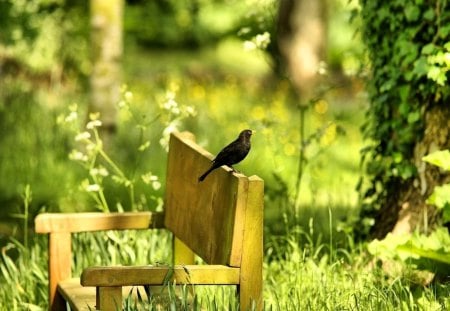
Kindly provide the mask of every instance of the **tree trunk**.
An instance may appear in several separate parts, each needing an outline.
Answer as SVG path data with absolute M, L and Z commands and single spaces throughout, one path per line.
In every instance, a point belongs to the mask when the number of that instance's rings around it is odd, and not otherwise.
M 327 25 L 326 20 L 326 4 L 325 0 L 318 0 L 314 1 L 306 0 L 280 0 L 278 21 L 277 25 L 278 41 L 279 47 L 285 61 L 288 74 L 292 83 L 300 95 L 302 99 L 308 99 L 312 96 L 314 88 L 318 81 L 318 71 L 321 61 L 325 58 Z
M 107 140 L 115 132 L 116 124 L 117 110 L 116 106 L 120 98 L 121 61 L 123 45 L 122 40 L 123 8 L 124 4 L 123 0 L 91 0 L 90 4 L 91 10 L 91 38 L 92 60 L 92 71 L 90 79 L 91 93 L 89 112 L 99 112 L 102 123 L 102 132 L 103 138 Z
M 425 203 L 426 199 L 430 196 L 433 191 L 434 187 L 450 181 L 450 176 L 435 166 L 426 163 L 422 161 L 422 157 L 435 151 L 450 148 L 450 107 L 445 103 L 440 102 L 426 111 L 425 118 L 425 126 L 423 136 L 415 145 L 413 158 L 418 172 L 418 177 L 401 182 L 397 180 L 386 186 L 389 190 L 386 202 L 386 206 L 382 208 L 377 216 L 375 224 L 372 231 L 372 237 L 381 239 L 389 232 L 396 234 L 408 233 L 418 230 L 426 233 L 436 225 L 439 218 L 439 214 L 435 207 Z

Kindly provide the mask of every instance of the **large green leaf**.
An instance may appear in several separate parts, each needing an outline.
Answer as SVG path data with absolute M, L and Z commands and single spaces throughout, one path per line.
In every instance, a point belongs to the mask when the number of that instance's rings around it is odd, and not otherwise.
M 445 170 L 446 170 L 450 171 L 450 151 L 448 150 L 440 150 L 442 151 L 437 151 L 423 157 L 422 160 L 429 163 L 437 166 Z
M 419 269 L 423 269 L 442 274 L 446 276 L 450 275 L 450 236 L 446 228 L 439 228 L 427 236 L 419 233 L 400 235 L 388 234 L 385 239 L 372 241 L 368 246 L 369 253 L 382 259 L 407 261 L 415 266 Z
M 445 185 L 435 187 L 433 192 L 431 196 L 427 199 L 427 203 L 430 204 L 434 205 L 439 208 L 442 209 L 442 208 L 446 208 L 446 206 L 450 206 L 450 184 L 443 184 Z

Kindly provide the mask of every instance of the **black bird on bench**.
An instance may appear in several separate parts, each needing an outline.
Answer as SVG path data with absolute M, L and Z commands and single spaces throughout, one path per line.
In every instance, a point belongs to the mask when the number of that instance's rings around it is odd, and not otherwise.
M 250 150 L 251 146 L 250 139 L 254 131 L 247 129 L 241 132 L 236 140 L 232 142 L 220 151 L 212 162 L 212 166 L 202 175 L 198 179 L 199 182 L 203 181 L 209 173 L 223 165 L 226 165 L 230 167 L 234 170 L 233 165 L 240 162 L 246 157 Z

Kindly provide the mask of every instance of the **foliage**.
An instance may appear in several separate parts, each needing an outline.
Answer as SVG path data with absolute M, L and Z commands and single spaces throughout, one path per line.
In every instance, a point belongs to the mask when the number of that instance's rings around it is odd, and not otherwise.
M 141 113 L 133 97 L 133 93 L 124 86 L 122 90 L 122 99 L 118 104 L 122 122 L 120 126 L 125 127 L 127 132 L 135 130 L 139 133 L 135 152 L 138 156 L 132 168 L 126 166 L 122 167 L 114 158 L 108 149 L 99 133 L 102 123 L 99 119 L 99 113 L 90 113 L 89 120 L 83 130 L 79 130 L 80 118 L 80 113 L 76 104 L 69 106 L 68 113 L 59 115 L 56 121 L 59 125 L 72 133 L 76 147 L 69 153 L 69 158 L 82 166 L 88 175 L 79 182 L 79 189 L 87 194 L 93 199 L 95 207 L 106 213 L 113 209 L 107 199 L 107 192 L 111 193 L 121 189 L 126 191 L 129 202 L 125 202 L 119 197 L 115 203 L 117 209 L 122 210 L 124 206 L 134 211 L 148 208 L 148 202 L 146 198 L 147 186 L 151 186 L 155 192 L 162 188 L 158 176 L 149 171 L 143 171 L 142 158 L 151 151 L 150 131 L 153 130 L 158 121 L 164 125 L 160 142 L 163 148 L 167 149 L 169 133 L 177 129 L 182 120 L 196 114 L 191 106 L 179 105 L 175 100 L 175 93 L 168 91 L 164 102 L 160 106 L 159 112 L 152 116 Z M 140 183 L 142 192 L 136 193 L 136 188 Z M 158 199 L 156 208 L 161 207 L 162 200 Z
M 6 213 L 17 212 L 21 202 L 18 194 L 26 184 L 32 185 L 35 198 L 33 205 L 45 205 L 51 210 L 74 176 L 74 171 L 67 170 L 62 160 L 66 155 L 66 133 L 57 133 L 54 121 L 56 111 L 68 98 L 67 90 L 74 87 L 73 82 L 81 75 L 86 75 L 89 70 L 88 47 L 86 1 L 78 4 L 73 1 L 45 0 L 16 1 L 0 0 L 0 68 L 1 72 L 0 91 L 0 129 L 2 133 L 0 144 L 2 151 L 0 157 L 0 173 L 2 177 L 0 184 L 2 195 L 0 200 L 9 206 L 0 213 L 4 218 Z M 38 207 L 30 205 L 30 214 L 35 214 Z M 78 95 L 77 100 L 83 101 L 83 96 Z
M 439 228 L 429 235 L 425 235 L 417 233 L 401 235 L 388 234 L 382 241 L 375 240 L 370 243 L 368 248 L 371 254 L 382 260 L 398 260 L 401 262 L 408 262 L 410 269 L 417 269 L 430 271 L 444 277 L 448 277 L 448 273 L 450 266 L 450 236 L 446 228 Z
M 34 74 L 52 73 L 54 79 L 61 78 L 62 70 L 66 73 L 71 70 L 85 75 L 89 69 L 88 54 L 88 42 L 87 29 L 89 24 L 87 20 L 87 4 L 77 4 L 70 1 L 50 0 L 38 0 L 24 1 L 2 0 L 0 4 L 0 25 L 2 29 L 0 36 L 0 62 L 10 60 L 18 63 L 27 70 Z
M 359 187 L 363 198 L 362 217 L 370 219 L 384 204 L 392 191 L 398 191 L 398 186 L 416 176 L 417 170 L 413 162 L 413 147 L 423 134 L 425 111 L 435 105 L 444 105 L 450 95 L 450 87 L 445 83 L 448 72 L 448 41 L 450 13 L 450 2 L 437 0 L 431 1 L 416 0 L 412 2 L 401 0 L 382 2 L 374 0 L 361 0 L 362 37 L 367 47 L 372 74 L 367 82 L 370 103 L 363 131 L 370 144 L 363 150 L 363 159 L 367 176 L 362 181 Z
M 423 288 L 415 291 L 411 288 L 408 280 L 401 277 L 393 279 L 388 278 L 386 274 L 377 267 L 369 269 L 367 265 L 370 259 L 365 252 L 357 248 L 361 246 L 351 244 L 341 247 L 313 240 L 309 234 L 297 227 L 289 235 L 269 239 L 267 252 L 275 252 L 277 259 L 266 263 L 265 268 L 265 298 L 267 310 L 414 310 L 418 309 L 431 310 L 442 310 L 448 307 L 449 300 L 432 293 L 433 288 Z M 445 287 L 437 286 L 435 294 L 441 291 Z M 353 237 L 348 237 L 348 241 L 352 241 Z M 277 248 L 281 245 L 285 247 Z
M 130 5 L 126 7 L 125 16 L 125 29 L 129 33 L 142 45 L 158 47 L 196 47 L 216 42 L 221 38 L 228 35 L 232 35 L 240 26 L 242 18 L 245 14 L 245 7 L 242 1 L 231 0 L 225 1 L 209 1 L 187 0 L 182 1 L 174 0 L 167 0 L 165 1 L 131 1 Z M 145 23 L 141 22 L 145 19 Z
M 427 199 L 427 203 L 430 204 L 435 205 L 438 209 L 442 210 L 442 221 L 444 224 L 450 222 L 450 183 L 448 183 L 443 185 L 435 187 L 433 192 L 429 198 Z M 450 150 L 444 150 L 442 151 L 437 151 L 424 157 L 423 160 L 427 162 L 437 166 L 446 171 L 450 171 Z
M 269 0 L 260 1 L 248 0 L 246 2 L 246 13 L 244 16 L 242 24 L 237 34 L 244 42 L 244 49 L 249 50 L 258 49 L 267 51 L 275 62 L 275 67 L 279 65 L 281 55 L 278 48 L 276 22 L 277 16 L 276 16 L 279 3 L 277 1 Z M 276 70 L 279 68 L 273 68 Z
M 403 278 L 390 279 L 377 267 L 368 270 L 367 265 L 370 259 L 364 251 L 362 245 L 353 244 L 351 236 L 347 237 L 348 244 L 340 247 L 312 238 L 313 226 L 306 233 L 298 223 L 285 235 L 268 237 L 265 243 L 265 252 L 269 255 L 264 258 L 264 301 L 266 310 L 418 310 L 447 310 L 450 306 L 450 286 L 436 284 L 430 287 L 418 288 L 411 287 L 409 281 Z M 145 264 L 165 264 L 170 262 L 170 246 L 171 236 L 165 231 L 157 230 L 115 232 L 85 233 L 73 234 L 73 252 L 83 256 L 74 256 L 73 275 L 79 275 L 84 267 L 92 265 Z M 19 241 L 13 240 L 2 250 L 0 264 L 0 294 L 0 310 L 43 310 L 47 308 L 47 272 L 46 259 L 47 239 L 43 236 L 35 236 L 27 250 Z M 169 283 L 165 285 L 168 295 L 164 302 L 178 310 L 182 310 L 189 303 L 190 310 L 237 310 L 234 287 L 195 287 L 194 298 L 189 285 L 177 290 Z M 123 310 L 158 310 L 157 306 L 161 301 L 157 295 L 147 297 L 140 288 L 139 300 L 129 296 L 125 298 Z M 154 294 L 159 294 L 157 289 Z
M 386 238 L 381 241 L 375 240 L 369 246 L 369 251 L 374 255 L 383 259 L 399 259 L 402 261 L 408 260 L 415 268 L 427 270 L 445 277 L 449 277 L 450 265 L 450 235 L 448 229 L 444 227 L 439 227 L 429 235 L 417 233 L 405 235 L 397 235 L 389 234 Z M 436 186 L 432 195 L 428 198 L 427 203 L 432 204 L 442 211 L 443 216 L 442 221 L 447 224 L 450 220 L 450 183 L 440 186 Z M 424 157 L 424 161 L 435 165 L 445 170 L 450 171 L 450 153 L 448 149 L 443 151 L 437 151 Z

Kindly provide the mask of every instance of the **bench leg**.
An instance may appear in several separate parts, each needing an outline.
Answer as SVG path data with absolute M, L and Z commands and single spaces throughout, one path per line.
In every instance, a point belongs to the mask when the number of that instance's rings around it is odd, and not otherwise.
M 240 285 L 238 286 L 240 305 L 240 311 L 255 310 L 263 310 L 263 281 L 262 277 L 263 255 L 263 196 L 264 186 L 262 181 L 258 180 L 250 180 L 247 202 L 246 221 L 243 241 L 240 280 Z
M 68 232 L 49 233 L 49 268 L 48 266 L 49 274 L 49 311 L 66 310 L 66 304 L 62 296 L 57 291 L 58 282 L 65 279 L 70 278 L 71 274 L 71 234 Z
M 111 311 L 122 310 L 122 287 L 97 287 L 96 292 L 96 309 L 103 311 Z

